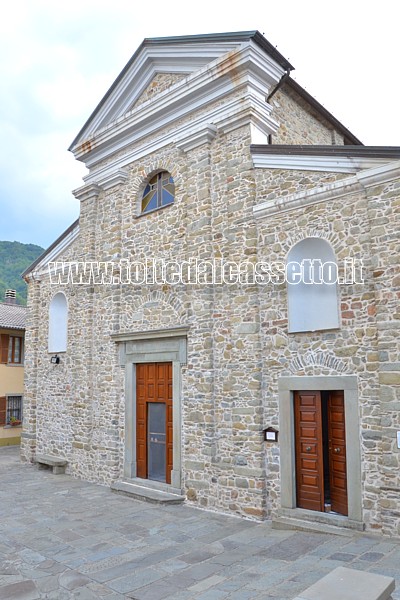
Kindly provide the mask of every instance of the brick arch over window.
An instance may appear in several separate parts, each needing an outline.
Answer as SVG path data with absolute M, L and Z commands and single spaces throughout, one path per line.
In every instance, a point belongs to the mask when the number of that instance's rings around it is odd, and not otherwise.
M 48 352 L 65 352 L 67 349 L 67 338 L 68 316 L 68 305 L 66 297 L 63 292 L 59 292 L 51 299 L 49 310 L 49 323 L 48 346 Z
M 314 331 L 339 328 L 339 300 L 337 283 L 328 283 L 336 274 L 335 265 L 337 264 L 334 252 L 330 244 L 324 238 L 310 237 L 302 240 L 293 246 L 287 257 L 287 265 L 293 268 L 288 270 L 289 276 L 287 285 L 288 301 L 288 332 L 297 332 Z M 296 281 L 300 278 L 296 275 L 301 269 L 296 265 L 304 265 L 304 279 L 296 283 L 290 283 L 290 273 L 293 273 L 292 281 Z M 319 264 L 325 264 L 322 278 L 320 278 Z M 314 283 L 310 282 L 310 275 L 312 275 L 311 264 L 314 269 Z

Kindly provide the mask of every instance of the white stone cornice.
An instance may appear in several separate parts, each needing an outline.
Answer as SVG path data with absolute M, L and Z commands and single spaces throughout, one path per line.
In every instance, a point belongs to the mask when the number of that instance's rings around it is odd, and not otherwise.
M 78 188 L 72 192 L 75 197 L 82 202 L 89 199 L 93 198 L 97 198 L 100 192 L 101 192 L 101 188 L 95 183 L 89 183 L 79 188 Z
M 253 212 L 254 216 L 260 218 L 277 214 L 281 214 L 295 209 L 302 208 L 329 200 L 334 200 L 340 197 L 362 190 L 362 187 L 355 178 L 346 179 L 347 186 L 343 187 L 342 182 L 337 182 L 307 191 L 285 196 L 274 197 L 254 207 Z
M 328 156 L 302 155 L 274 154 L 252 153 L 254 168 L 274 169 L 329 172 L 342 173 L 356 173 L 362 170 L 386 165 L 389 159 L 362 157 Z
M 387 183 L 396 179 L 400 178 L 400 161 L 394 161 L 396 162 L 364 171 L 353 176 L 322 186 L 287 196 L 281 196 L 272 198 L 254 207 L 253 212 L 254 216 L 260 218 L 269 217 L 273 215 L 285 213 L 297 209 L 306 207 L 323 202 L 335 200 L 341 197 L 348 196 L 357 193 L 364 192 L 367 188 L 377 185 Z
M 263 101 L 249 93 L 247 98 L 240 99 L 233 110 L 226 110 L 224 115 L 219 118 L 217 122 L 219 131 L 227 133 L 245 125 L 251 124 L 256 125 L 265 135 L 275 133 L 280 125 L 270 116 L 271 111 L 271 107 Z
M 186 134 L 177 139 L 175 143 L 177 147 L 185 152 L 187 152 L 200 146 L 204 144 L 212 142 L 215 137 L 217 132 L 217 128 L 213 125 L 207 123 L 197 130 L 185 132 Z
M 136 331 L 112 334 L 110 336 L 113 341 L 118 342 L 126 342 L 140 340 L 150 340 L 163 338 L 186 337 L 190 327 L 185 325 L 174 327 L 161 329 L 157 329 L 145 331 Z
M 98 181 L 99 186 L 103 189 L 107 190 L 118 185 L 122 185 L 127 181 L 128 177 L 128 172 L 124 169 L 121 168 L 108 174 L 105 177 Z
M 89 174 L 84 177 L 85 182 L 89 183 L 102 181 L 112 174 L 116 169 L 120 169 L 170 144 L 195 136 L 197 132 L 211 125 L 225 133 L 246 124 L 256 124 L 259 130 L 266 134 L 275 132 L 279 126 L 270 116 L 270 108 L 267 104 L 260 101 L 258 97 L 254 97 L 251 89 L 246 96 L 238 97 L 227 101 L 204 114 L 194 122 L 188 122 L 165 134 L 161 135 L 149 142 L 144 141 L 134 149 L 119 156 L 112 163 L 98 168 L 94 166 Z
M 173 127 L 175 138 L 176 127 L 188 115 L 202 111 L 206 113 L 209 106 L 218 101 L 220 105 L 202 118 L 205 122 L 218 125 L 212 118 L 213 112 L 224 109 L 222 100 L 230 104 L 228 97 L 241 92 L 242 102 L 252 96 L 253 103 L 259 102 L 264 107 L 257 110 L 264 113 L 263 120 L 269 115 L 271 108 L 264 100 L 268 92 L 279 80 L 283 73 L 283 68 L 267 55 L 254 42 L 246 42 L 216 59 L 146 102 L 102 126 L 87 137 L 77 142 L 73 150 L 75 156 L 78 160 L 82 160 L 91 171 L 89 180 L 95 180 L 92 176 L 96 169 L 96 165 L 128 146 L 143 140 L 147 137 L 156 134 L 166 127 Z M 166 143 L 172 142 L 171 137 Z M 275 123 L 270 117 L 271 123 Z
M 207 42 L 193 46 L 187 44 L 158 46 L 154 47 L 145 47 L 127 71 L 116 87 L 107 101 L 92 117 L 83 132 L 86 138 L 90 137 L 101 128 L 114 121 L 126 113 L 133 105 L 148 85 L 156 73 L 183 73 L 189 76 L 193 73 L 199 71 L 223 55 L 237 48 L 240 44 L 236 41 L 226 41 L 218 44 Z
M 39 261 L 29 275 L 33 280 L 41 279 L 49 277 L 49 270 L 48 265 L 52 262 L 56 262 L 58 257 L 72 244 L 79 234 L 79 223 L 74 228 L 57 243 L 52 249 L 45 253 L 42 260 Z
M 400 160 L 396 160 L 392 162 L 387 161 L 385 165 L 366 170 L 357 174 L 357 178 L 360 182 L 363 187 L 366 188 L 379 184 L 384 184 L 394 180 L 400 178 Z

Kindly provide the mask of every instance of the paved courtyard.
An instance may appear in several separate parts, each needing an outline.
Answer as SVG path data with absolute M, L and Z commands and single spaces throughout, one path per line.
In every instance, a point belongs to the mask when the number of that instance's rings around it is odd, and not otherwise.
M 358 534 L 348 537 L 321 534 L 271 530 L 270 524 L 261 524 L 201 511 L 185 506 L 159 507 L 114 494 L 108 488 L 80 481 L 67 476 L 57 476 L 20 463 L 17 448 L 0 448 L 0 599 L 34 600 L 41 598 L 56 600 L 115 600 L 127 598 L 141 600 L 208 600 L 293 599 L 296 595 L 337 566 L 345 566 L 391 576 L 397 578 L 397 589 L 392 598 L 400 600 L 400 544 L 392 540 Z

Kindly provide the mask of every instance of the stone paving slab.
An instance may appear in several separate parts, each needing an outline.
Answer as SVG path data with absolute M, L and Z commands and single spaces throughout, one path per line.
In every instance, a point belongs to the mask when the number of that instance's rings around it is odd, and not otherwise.
M 173 600 L 251 600 L 258 599 L 293 600 L 313 584 L 339 566 L 394 577 L 397 581 L 397 590 L 392 594 L 393 600 L 400 600 L 400 540 L 391 539 L 357 533 L 347 537 L 319 533 L 273 530 L 267 522 L 263 524 L 194 509 L 187 505 L 157 506 L 113 494 L 109 488 L 81 481 L 66 475 L 61 478 L 19 462 L 18 448 L 6 447 L 0 449 L 0 600 Z

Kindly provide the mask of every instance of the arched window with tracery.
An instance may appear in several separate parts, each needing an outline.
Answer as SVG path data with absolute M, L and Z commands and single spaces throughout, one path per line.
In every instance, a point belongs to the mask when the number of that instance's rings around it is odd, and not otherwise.
M 141 212 L 146 213 L 171 204 L 174 202 L 175 196 L 175 185 L 172 176 L 166 171 L 162 171 L 153 176 L 148 182 L 143 192 L 141 207 Z

